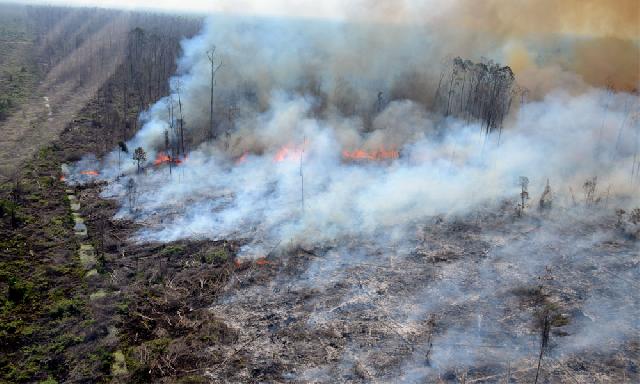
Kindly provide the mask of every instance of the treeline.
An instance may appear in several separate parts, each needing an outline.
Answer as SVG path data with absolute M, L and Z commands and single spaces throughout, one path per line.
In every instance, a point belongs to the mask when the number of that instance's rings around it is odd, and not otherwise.
M 81 61 L 86 64 L 80 71 L 64 74 L 81 80 L 90 77 L 91 72 L 103 69 L 103 65 L 109 61 L 111 55 L 123 53 L 135 60 L 145 61 L 131 67 L 131 78 L 147 70 L 151 70 L 146 79 L 139 79 L 139 82 L 147 82 L 148 78 L 154 79 L 149 83 L 157 83 L 157 79 L 161 77 L 157 72 L 164 71 L 170 66 L 167 59 L 175 57 L 179 50 L 179 42 L 182 38 L 193 35 L 201 28 L 202 17 L 133 12 L 95 8 L 72 8 L 48 6 L 29 6 L 27 9 L 29 28 L 35 40 L 39 61 L 44 68 L 52 69 L 63 63 L 70 64 Z M 155 60 L 154 69 L 149 64 L 149 60 Z
M 11 91 L 24 82 L 22 78 L 28 75 L 33 78 L 32 85 L 39 79 L 43 93 L 64 98 L 70 95 L 84 95 L 78 99 L 89 101 L 98 92 L 98 103 L 103 104 L 101 113 L 93 117 L 94 123 L 118 131 L 116 136 L 110 136 L 122 140 L 128 138 L 137 128 L 137 115 L 152 103 L 169 93 L 168 79 L 176 70 L 176 60 L 180 53 L 180 41 L 196 34 L 202 28 L 203 16 L 136 12 L 95 8 L 81 8 L 8 4 L 1 7 L 0 66 L 2 73 L 0 80 L 0 120 L 5 119 L 25 101 L 21 94 L 34 94 L 34 90 L 25 85 L 17 88 L 22 93 Z
M 469 120 L 479 120 L 482 124 L 482 129 L 487 133 L 497 130 L 501 130 L 503 122 L 511 107 L 513 98 L 518 92 L 513 71 L 507 66 L 502 66 L 490 60 L 484 60 L 478 63 L 456 57 L 442 74 L 436 93 L 436 106 L 446 116 L 450 115 Z
M 200 31 L 204 19 L 200 16 L 134 12 L 93 8 L 37 7 L 28 7 L 29 26 L 36 41 L 36 55 L 44 72 L 58 84 L 71 84 L 79 89 L 95 86 L 97 94 L 86 111 L 91 111 L 89 116 L 80 116 L 77 120 L 86 121 L 103 129 L 105 134 L 99 141 L 105 146 L 112 147 L 120 141 L 126 141 L 138 130 L 138 115 L 160 98 L 169 94 L 169 78 L 176 72 L 176 61 L 181 51 L 180 40 L 191 37 Z M 110 75 L 106 78 L 97 75 L 106 73 Z M 105 148 L 96 148 L 99 152 Z

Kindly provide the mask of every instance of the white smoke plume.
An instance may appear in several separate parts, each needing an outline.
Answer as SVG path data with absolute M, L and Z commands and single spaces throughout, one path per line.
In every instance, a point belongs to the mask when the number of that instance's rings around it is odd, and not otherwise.
M 117 216 L 144 223 L 135 240 L 164 242 L 193 238 L 246 240 L 240 256 L 253 259 L 269 255 L 275 248 L 288 246 L 331 249 L 296 281 L 286 283 L 296 290 L 311 286 L 324 291 L 334 281 L 347 281 L 353 268 L 361 262 L 385 262 L 394 257 L 405 258 L 422 241 L 419 228 L 439 217 L 469 216 L 475 212 L 503 212 L 504 205 L 515 211 L 521 193 L 520 176 L 529 178 L 529 212 L 534 210 L 547 184 L 553 189 L 553 210 L 539 235 L 491 246 L 492 252 L 470 265 L 467 258 L 444 266 L 433 279 L 396 283 L 414 289 L 395 297 L 391 291 L 382 297 L 401 330 L 418 328 L 429 315 L 460 307 L 479 316 L 472 324 L 463 323 L 439 333 L 427 367 L 424 363 L 424 351 L 432 346 L 416 346 L 415 353 L 402 361 L 402 382 L 431 380 L 454 365 L 469 366 L 480 360 L 520 360 L 535 354 L 537 335 L 511 330 L 510 336 L 499 336 L 498 308 L 512 298 L 510 288 L 536 285 L 547 264 L 558 267 L 555 291 L 584 289 L 577 286 L 595 278 L 590 271 L 575 271 L 573 265 L 583 263 L 607 271 L 637 260 L 637 245 L 604 258 L 594 250 L 615 235 L 610 231 L 583 236 L 593 222 L 607 220 L 602 211 L 585 221 L 582 209 L 562 209 L 598 203 L 606 211 L 640 205 L 640 129 L 637 93 L 627 92 L 638 85 L 636 75 L 620 70 L 607 89 L 592 68 L 607 68 L 594 58 L 590 67 L 579 53 L 597 48 L 608 35 L 638 49 L 631 24 L 620 23 L 621 31 L 601 25 L 591 30 L 594 15 L 579 13 L 570 24 L 552 20 L 540 26 L 540 35 L 529 24 L 514 27 L 509 16 L 516 11 L 507 5 L 496 19 L 473 20 L 463 0 L 425 17 L 426 9 L 409 0 L 396 8 L 381 0 L 369 14 L 356 7 L 348 8 L 343 21 L 244 17 L 211 17 L 201 35 L 185 42 L 170 96 L 157 102 L 141 118 L 144 127 L 127 144 L 129 155 L 117 150 L 100 160 L 100 177 L 109 181 L 102 196 L 118 199 L 123 206 Z M 454 55 L 480 62 L 484 56 L 513 66 L 517 82 L 530 90 L 515 94 L 502 130 L 486 135 L 481 122 L 465 116 L 445 116 L 436 99 L 437 89 Z M 572 333 L 551 357 L 592 347 L 600 341 L 589 336 L 593 330 L 618 346 L 638 325 L 632 314 L 638 307 L 624 293 L 629 284 L 616 285 L 613 278 L 602 278 L 606 292 L 574 300 L 586 315 L 572 323 Z M 320 327 L 339 315 L 341 306 L 372 305 L 371 292 L 392 283 L 368 279 L 370 286 L 349 289 L 338 307 L 323 308 L 322 299 L 307 321 L 309 327 Z M 354 346 L 343 352 L 341 367 L 368 362 L 373 353 Z M 214 65 L 222 64 L 215 77 L 213 129 L 210 125 L 210 54 L 215 46 Z M 238 293 L 216 309 L 221 312 L 232 311 L 251 295 Z M 131 152 L 141 146 L 148 154 L 141 173 L 131 158 Z M 313 367 L 301 377 L 332 376 L 334 367 Z M 626 69 L 635 59 L 614 55 L 608 63 Z M 460 343 L 483 346 L 499 339 L 503 349 L 459 348 Z M 371 255 L 356 245 L 365 243 L 368 249 L 393 249 L 393 255 Z M 180 151 L 179 107 L 184 118 L 185 154 Z M 70 171 L 70 178 L 96 160 L 87 158 Z M 530 321 L 531 313 L 513 315 L 522 322 Z M 601 302 L 620 309 L 613 315 Z M 180 164 L 165 161 L 168 151 Z M 417 271 L 430 271 L 424 263 L 415 266 Z M 608 315 L 620 320 L 614 330 Z M 622 277 L 632 280 L 637 272 L 630 271 Z M 617 12 L 611 13 L 608 23 L 615 24 Z M 491 243 L 491 229 L 481 235 Z M 570 232 L 578 221 L 581 233 Z M 549 247 L 569 254 L 548 252 Z M 497 30 L 487 30 L 494 20 Z
M 253 237 L 266 244 L 285 242 L 312 245 L 350 236 L 379 236 L 382 231 L 389 238 L 406 239 L 409 227 L 425 217 L 441 214 L 462 214 L 479 205 L 518 197 L 518 176 L 530 178 L 532 198 L 539 196 L 548 180 L 559 196 L 581 199 L 584 180 L 597 176 L 601 194 L 626 200 L 627 207 L 638 202 L 638 186 L 634 166 L 638 161 L 637 95 L 588 87 L 561 89 L 566 84 L 558 77 L 560 86 L 538 99 L 521 104 L 517 95 L 503 133 L 484 136 L 479 122 L 444 116 L 434 108 L 434 94 L 443 69 L 442 56 L 446 51 L 436 32 L 427 26 L 244 18 L 211 18 L 202 34 L 183 43 L 184 55 L 180 60 L 178 74 L 172 81 L 173 95 L 156 103 L 142 118 L 144 127 L 128 144 L 129 148 L 143 147 L 148 153 L 144 174 L 135 174 L 136 164 L 115 151 L 104 160 L 102 177 L 128 176 L 110 184 L 104 195 L 127 200 L 126 181 L 132 177 L 136 182 L 135 219 L 149 223 L 139 239 L 169 241 L 184 238 Z M 165 130 L 177 142 L 178 99 L 184 118 L 187 159 L 170 172 L 168 165 L 156 167 L 151 164 L 159 152 L 164 150 Z M 210 53 L 215 46 L 214 65 L 222 63 L 214 82 L 214 129 L 218 139 L 209 142 Z M 125 203 L 119 216 L 133 215 Z M 370 160 L 349 158 L 357 153 Z M 462 53 L 477 56 L 472 49 Z
M 360 134 L 358 121 L 336 116 L 326 120 L 313 117 L 310 102 L 303 97 L 280 94 L 272 96 L 269 109 L 244 122 L 249 127 L 238 137 L 262 148 L 262 154 L 250 150 L 242 158 L 230 157 L 214 145 L 204 144 L 189 153 L 188 159 L 169 174 L 168 168 L 148 168 L 144 175 L 135 176 L 139 193 L 136 218 L 146 221 L 151 214 L 164 216 L 163 223 L 148 228 L 141 238 L 166 241 L 192 237 L 211 237 L 248 236 L 254 230 L 268 234 L 271 240 L 319 244 L 342 236 L 375 235 L 378 231 L 405 225 L 437 214 L 463 214 L 478 205 L 517 197 L 519 192 L 516 182 L 521 175 L 530 178 L 532 197 L 539 197 L 548 179 L 561 196 L 569 196 L 570 186 L 582 200 L 582 182 L 597 175 L 600 184 L 611 196 L 632 198 L 625 205 L 637 203 L 637 186 L 630 177 L 637 146 L 637 130 L 630 128 L 624 106 L 633 102 L 633 96 L 594 89 L 577 97 L 558 90 L 542 100 L 524 105 L 513 118 L 497 144 L 495 138 L 482 136 L 480 125 L 452 119 L 437 121 L 421 106 L 410 101 L 391 102 L 374 121 L 374 132 Z M 362 148 L 377 148 L 372 142 L 399 150 L 399 158 L 382 161 L 350 160 L 342 158 L 342 151 Z M 135 140 L 143 140 L 149 129 L 164 125 L 160 120 L 151 120 Z M 120 184 L 114 182 L 105 194 L 125 197 Z M 129 215 L 125 206 L 121 215 Z

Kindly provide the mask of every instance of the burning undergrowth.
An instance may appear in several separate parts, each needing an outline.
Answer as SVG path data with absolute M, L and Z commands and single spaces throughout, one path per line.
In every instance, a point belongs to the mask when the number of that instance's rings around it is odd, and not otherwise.
M 426 217 L 442 214 L 461 214 L 489 202 L 497 206 L 503 199 L 519 196 L 519 176 L 528 177 L 531 197 L 541 196 L 548 181 L 554 189 L 555 205 L 566 206 L 583 199 L 585 181 L 597 176 L 593 199 L 607 199 L 626 208 L 637 204 L 637 179 L 632 176 L 637 147 L 638 129 L 625 112 L 624 106 L 633 102 L 634 96 L 594 90 L 579 97 L 557 92 L 540 101 L 522 105 L 502 137 L 481 135 L 481 124 L 453 119 L 435 120 L 423 113 L 422 120 L 413 117 L 410 134 L 385 147 L 366 144 L 390 139 L 376 139 L 409 129 L 399 119 L 396 126 L 382 126 L 369 133 L 359 133 L 350 120 L 334 121 L 313 118 L 310 103 L 300 98 L 275 97 L 273 109 L 254 117 L 269 133 L 256 130 L 254 140 L 273 141 L 273 146 L 244 152 L 240 157 L 229 156 L 215 143 L 204 143 L 180 160 L 159 151 L 143 172 L 137 172 L 129 161 L 122 164 L 118 178 L 105 189 L 104 196 L 118 198 L 124 203 L 118 217 L 132 217 L 148 225 L 138 236 L 139 240 L 174 240 L 193 237 L 219 239 L 241 237 L 255 239 L 246 255 L 262 257 L 267 249 L 278 243 L 313 246 L 345 236 L 376 238 L 382 231 L 386 238 L 407 241 L 412 237 L 412 228 Z M 417 105 L 406 101 L 391 103 L 373 123 L 376 128 L 386 114 L 395 115 L 398 109 L 420 109 Z M 352 150 L 340 137 L 356 135 L 362 139 L 361 149 Z M 118 168 L 103 167 L 101 177 L 118 176 Z M 79 175 L 85 178 L 96 177 L 83 170 Z M 78 165 L 77 169 L 88 169 L 90 165 Z
M 455 380 L 466 374 L 491 380 L 514 361 L 517 379 L 530 381 L 542 338 L 551 365 L 573 363 L 577 352 L 604 353 L 620 349 L 625 372 L 634 370 L 627 357 L 638 347 L 631 338 L 639 323 L 631 315 L 638 305 L 625 294 L 637 277 L 638 249 L 632 213 L 620 212 L 617 225 L 610 214 L 615 207 L 631 212 L 639 203 L 640 137 L 636 94 L 594 88 L 567 72 L 554 74 L 558 86 L 530 93 L 518 87 L 512 69 L 487 60 L 476 62 L 458 59 L 442 68 L 432 59 L 445 53 L 436 31 L 427 27 L 244 19 L 225 21 L 213 17 L 203 34 L 182 44 L 185 52 L 172 85 L 172 94 L 150 108 L 137 135 L 103 159 L 85 158 L 64 173 L 70 183 L 98 179 L 108 182 L 101 196 L 121 202 L 116 218 L 132 219 L 142 226 L 132 239 L 140 243 L 230 239 L 242 243 L 235 260 L 239 278 L 230 278 L 222 299 L 213 303 L 213 311 L 238 332 L 242 350 L 230 350 L 228 358 L 241 353 L 253 368 L 232 373 L 225 367 L 207 371 L 215 379 L 260 377 L 306 381 L 435 380 Z M 482 53 L 467 47 L 463 52 L 472 56 Z

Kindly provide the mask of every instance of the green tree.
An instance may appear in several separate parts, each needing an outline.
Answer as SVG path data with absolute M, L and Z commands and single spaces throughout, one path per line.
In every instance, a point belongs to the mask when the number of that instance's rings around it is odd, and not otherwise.
M 141 163 L 142 163 L 147 160 L 146 159 L 146 153 L 142 147 L 139 147 L 135 149 L 133 156 L 133 160 L 137 162 L 137 169 L 139 173 L 141 170 Z

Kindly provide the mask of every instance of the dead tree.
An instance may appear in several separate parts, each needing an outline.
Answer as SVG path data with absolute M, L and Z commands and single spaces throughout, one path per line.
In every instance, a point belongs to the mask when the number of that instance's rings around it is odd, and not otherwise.
M 539 283 L 538 291 L 539 289 L 540 304 L 544 306 L 541 316 L 539 318 L 541 340 L 540 343 L 540 349 L 536 375 L 534 384 L 537 384 L 539 376 L 542 360 L 549 343 L 550 337 L 550 332 L 553 321 L 557 318 L 558 315 L 554 309 L 546 304 L 546 298 L 550 293 L 547 287 L 547 283 L 554 280 L 552 268 L 549 266 L 545 266 L 545 273 L 538 277 Z
M 441 77 L 436 96 L 436 104 L 445 116 L 451 115 L 462 118 L 480 120 L 483 131 L 487 134 L 497 130 L 501 132 L 503 122 L 511 107 L 513 97 L 517 91 L 515 84 L 515 76 L 510 67 L 500 65 L 491 61 L 484 61 L 477 63 L 457 57 L 452 62 L 450 67 Z M 447 92 L 440 92 L 441 84 L 443 79 L 448 80 L 449 88 Z
M 521 191 L 520 196 L 521 200 L 517 207 L 517 210 L 518 216 L 522 216 L 526 207 L 526 203 L 529 199 L 528 187 L 529 183 L 529 179 L 525 176 L 521 176 L 519 179 L 519 186 L 521 187 Z
M 301 203 L 302 213 L 304 214 L 305 207 L 304 194 L 304 180 L 303 167 L 304 147 L 306 143 L 306 135 L 303 142 L 303 144 L 300 155 L 300 160 L 299 173 L 301 180 Z
M 10 193 L 11 199 L 9 202 L 4 204 L 4 206 L 0 206 L 3 216 L 5 212 L 9 214 L 10 224 L 13 229 L 17 228 L 20 224 L 20 220 L 18 214 L 18 207 L 22 201 L 23 189 L 22 190 L 21 176 L 18 171 L 14 176 L 14 184 L 12 188 Z
M 632 124 L 635 128 L 636 133 L 636 137 L 632 164 L 631 175 L 631 182 L 633 186 L 637 181 L 640 181 L 640 123 L 640 111 L 636 111 L 636 112 L 632 118 Z
M 383 110 L 384 106 L 384 95 L 382 91 L 379 91 L 377 95 L 376 108 L 377 113 L 379 113 Z
M 118 144 L 119 149 L 118 152 L 118 170 L 120 170 L 121 160 L 121 153 L 128 153 L 128 148 L 125 142 L 123 141 L 119 141 Z
M 233 126 L 233 122 L 236 114 L 238 111 L 238 107 L 234 104 L 233 104 L 228 108 L 227 113 L 228 125 L 226 129 L 225 130 L 225 150 L 228 150 L 230 145 L 231 134 L 231 130 Z
M 597 180 L 597 176 L 594 177 L 585 181 L 583 185 L 583 189 L 585 194 L 585 203 L 588 207 L 593 205 L 597 203 L 598 199 L 596 198 Z
M 549 311 L 545 311 L 542 317 L 541 322 L 541 339 L 539 356 L 536 374 L 534 384 L 537 384 L 540 372 L 541 364 L 543 357 L 545 351 L 548 345 L 550 336 L 551 322 L 551 316 Z
M 550 186 L 549 179 L 547 179 L 547 182 L 545 188 L 541 197 L 540 196 L 539 205 L 539 210 L 542 211 L 547 211 L 551 209 L 552 203 L 552 194 Z
M 207 52 L 207 56 L 210 63 L 211 74 L 210 79 L 210 104 L 209 137 L 211 140 L 215 140 L 217 136 L 214 126 L 213 112 L 214 102 L 214 95 L 215 77 L 217 72 L 222 65 L 222 59 L 216 64 L 215 54 L 216 48 L 214 45 L 211 50 Z
M 425 354 L 425 363 L 427 366 L 431 366 L 431 355 L 433 344 L 433 334 L 435 330 L 436 324 L 435 318 L 432 314 L 430 316 L 427 323 L 428 331 L 427 348 L 428 348 Z
M 22 178 L 20 173 L 16 172 L 14 176 L 14 183 L 13 187 L 11 191 L 11 198 L 14 204 L 19 205 L 22 201 L 23 190 L 22 185 Z
M 132 213 L 135 212 L 135 208 L 137 199 L 137 187 L 135 181 L 131 177 L 126 184 L 126 189 L 127 199 L 129 207 L 129 211 Z
M 165 136 L 165 153 L 169 156 L 170 160 L 172 160 L 179 156 L 180 150 L 180 133 L 177 126 L 176 122 L 175 111 L 175 103 L 173 95 L 169 95 L 166 100 L 167 109 L 168 115 L 168 132 Z M 170 166 L 170 174 L 171 172 L 171 164 Z M 168 146 L 167 143 L 167 138 L 168 140 Z
M 179 118 L 177 119 L 179 146 L 178 156 L 183 155 L 183 157 L 185 153 L 185 149 L 184 128 L 185 122 L 183 113 L 182 109 L 181 94 L 181 81 L 177 80 L 174 84 L 175 84 L 175 88 L 178 99 L 178 106 Z
M 171 176 L 172 172 L 172 164 L 173 160 L 170 153 L 170 148 L 169 131 L 165 129 L 164 133 L 165 149 L 165 153 L 168 157 L 169 161 L 168 161 L 169 169 L 169 173 Z
M 103 272 L 106 267 L 105 249 L 107 226 L 106 218 L 102 217 L 97 221 L 96 230 L 97 230 L 96 243 L 96 249 L 99 263 L 99 267 Z

